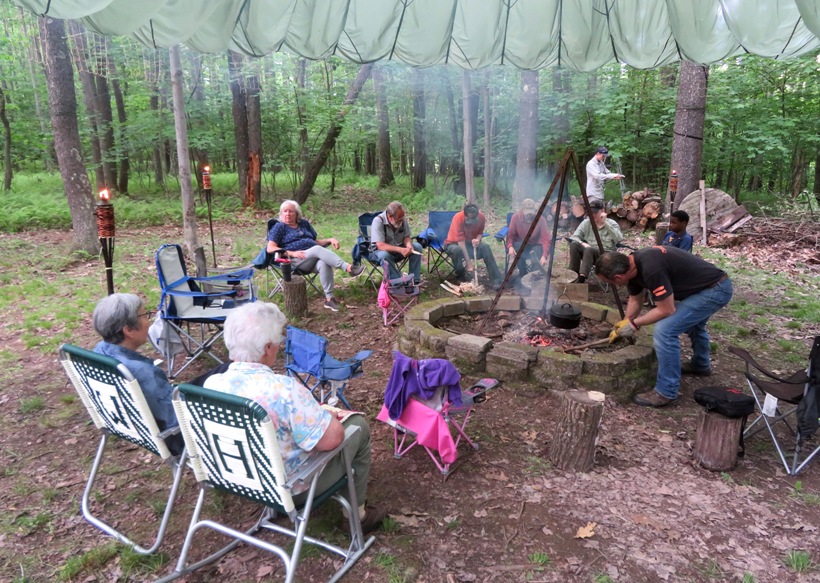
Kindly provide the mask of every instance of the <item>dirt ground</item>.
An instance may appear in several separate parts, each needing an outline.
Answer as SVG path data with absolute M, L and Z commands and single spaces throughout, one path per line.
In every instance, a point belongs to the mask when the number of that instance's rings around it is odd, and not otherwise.
M 395 328 L 384 329 L 374 294 L 336 314 L 329 314 L 314 295 L 310 302 L 311 316 L 299 325 L 330 338 L 333 355 L 346 358 L 365 346 L 375 351 L 346 393 L 350 402 L 370 419 L 374 442 L 369 501 L 387 505 L 395 522 L 344 580 L 349 581 L 448 583 L 526 581 L 560 582 L 753 581 L 760 583 L 820 580 L 820 570 L 797 574 L 783 563 L 789 551 L 806 551 L 820 563 L 820 497 L 820 466 L 814 462 L 796 480 L 786 475 L 767 439 L 760 435 L 748 441 L 746 455 L 731 472 L 711 472 L 696 466 L 691 457 L 699 408 L 692 399 L 694 389 L 710 384 L 742 386 L 742 364 L 725 351 L 726 342 L 717 333 L 712 378 L 684 378 L 678 404 L 658 411 L 606 401 L 594 468 L 588 473 L 567 473 L 551 468 L 546 455 L 558 417 L 556 396 L 535 386 L 507 381 L 476 409 L 466 431 L 481 445 L 476 453 L 462 447 L 456 468 L 445 481 L 423 449 L 394 460 L 392 430 L 376 420 L 391 365 Z M 79 502 L 98 438 L 78 400 L 70 403 L 64 398 L 73 394 L 54 355 L 26 349 L 19 332 L 3 324 L 3 347 L 20 355 L 19 364 L 6 371 L 0 398 L 2 404 L 0 498 L 6 516 L 0 538 L 0 581 L 53 581 L 67 561 L 107 544 L 110 540 L 80 517 Z M 102 513 L 122 525 L 141 525 L 155 517 L 149 505 L 162 499 L 170 474 L 150 456 L 128 444 L 115 444 L 115 464 L 95 504 Z M 243 546 L 217 564 L 184 579 L 190 583 L 210 581 L 279 581 L 283 575 L 279 561 L 259 551 Z M 167 560 L 153 576 L 169 571 L 180 549 L 197 490 L 192 476 L 186 476 L 163 551 Z M 153 577 L 144 567 L 135 571 L 117 554 L 96 563 L 93 559 L 73 581 L 147 581 Z M 252 504 L 219 496 L 208 512 L 239 525 L 250 525 L 257 511 Z M 321 553 L 305 551 L 297 580 L 320 581 L 328 577 L 330 559 Z M 46 397 L 46 411 L 22 413 L 18 403 L 34 393 Z M 333 526 L 339 519 L 335 507 L 319 510 L 320 522 Z M 776 348 L 761 340 L 764 362 L 776 366 Z M 97 341 L 89 327 L 73 343 L 90 347 Z M 735 297 L 758 303 L 760 295 L 739 286 Z M 202 535 L 200 549 L 216 549 L 217 536 Z M 78 265 L 60 277 L 75 277 L 96 266 Z M 434 297 L 444 293 L 431 284 L 426 292 Z M 724 310 L 714 320 L 734 318 Z M 589 527 L 584 538 L 576 536 L 582 527 Z

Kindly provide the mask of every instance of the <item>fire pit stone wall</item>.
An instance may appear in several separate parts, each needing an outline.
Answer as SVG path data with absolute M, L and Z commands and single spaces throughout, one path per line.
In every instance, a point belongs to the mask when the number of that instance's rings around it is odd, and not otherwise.
M 542 348 L 511 342 L 494 342 L 490 339 L 470 334 L 456 334 L 437 328 L 436 323 L 443 318 L 469 313 L 480 313 L 488 311 L 492 303 L 491 297 L 444 298 L 422 303 L 409 310 L 397 337 L 397 347 L 402 353 L 415 358 L 448 358 L 464 374 L 492 376 L 503 380 L 534 384 L 546 389 L 562 390 L 580 388 L 601 391 L 622 402 L 627 402 L 637 391 L 650 389 L 654 381 L 657 365 L 652 344 L 651 327 L 644 327 L 635 344 L 610 352 L 586 351 L 576 355 L 547 347 Z M 585 302 L 580 304 L 583 317 L 596 321 L 607 321 L 614 324 L 620 315 L 606 306 Z M 500 296 L 496 311 L 518 311 L 525 308 L 521 297 L 510 295 Z

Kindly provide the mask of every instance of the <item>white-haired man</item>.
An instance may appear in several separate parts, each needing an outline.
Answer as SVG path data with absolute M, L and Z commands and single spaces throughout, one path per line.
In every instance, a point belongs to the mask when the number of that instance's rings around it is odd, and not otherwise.
M 319 405 L 308 390 L 297 380 L 274 372 L 272 368 L 284 337 L 285 317 L 276 305 L 263 302 L 255 302 L 233 309 L 225 320 L 224 339 L 232 361 L 225 373 L 212 375 L 205 383 L 205 387 L 251 399 L 264 408 L 277 422 L 276 436 L 289 475 L 311 458 L 311 452 L 333 450 L 343 441 L 345 426 L 356 425 L 361 429 L 355 433 L 348 446 L 354 453 L 352 461 L 355 491 L 358 500 L 363 532 L 367 533 L 378 528 L 386 515 L 386 510 L 376 506 L 365 505 L 367 494 L 367 483 L 371 462 L 371 441 L 369 425 L 361 415 L 352 415 L 342 423 L 330 412 Z M 341 453 L 324 470 L 317 485 L 317 493 L 325 491 L 345 474 L 345 465 Z M 296 502 L 307 493 L 297 491 Z

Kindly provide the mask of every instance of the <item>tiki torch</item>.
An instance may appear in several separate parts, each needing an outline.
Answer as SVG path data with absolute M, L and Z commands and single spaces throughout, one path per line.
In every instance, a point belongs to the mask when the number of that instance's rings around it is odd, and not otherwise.
M 213 228 L 211 198 L 212 200 L 212 187 L 210 171 L 210 167 L 207 165 L 202 168 L 202 180 L 208 211 L 208 216 L 211 242 L 212 244 L 212 251 L 215 269 L 217 266 Z
M 99 198 L 95 212 L 97 221 L 98 235 L 105 266 L 107 286 L 108 295 L 114 294 L 113 271 L 113 258 L 115 239 L 115 221 L 113 204 L 109 201 L 111 196 L 109 190 L 104 189 L 99 192 Z

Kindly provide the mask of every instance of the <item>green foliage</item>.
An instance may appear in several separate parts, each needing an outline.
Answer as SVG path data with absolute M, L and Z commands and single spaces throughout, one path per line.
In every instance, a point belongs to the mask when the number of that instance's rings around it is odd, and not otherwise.
M 811 570 L 815 570 L 817 566 L 813 561 L 811 556 L 808 552 L 800 550 L 793 550 L 788 552 L 783 560 L 784 565 L 796 573 L 803 573 Z

